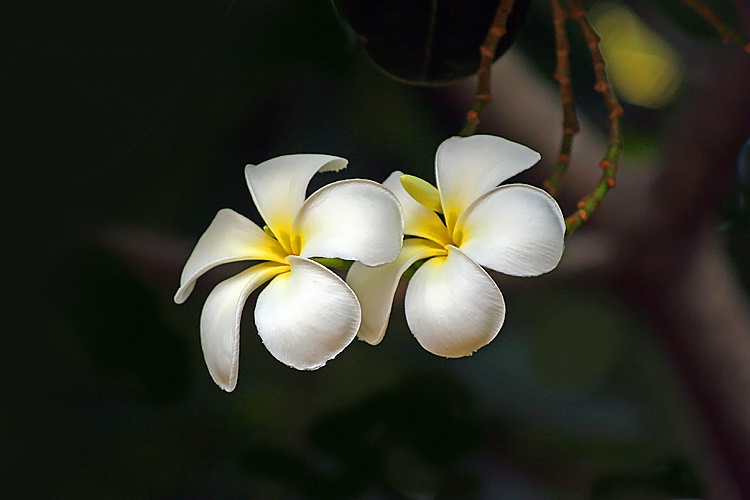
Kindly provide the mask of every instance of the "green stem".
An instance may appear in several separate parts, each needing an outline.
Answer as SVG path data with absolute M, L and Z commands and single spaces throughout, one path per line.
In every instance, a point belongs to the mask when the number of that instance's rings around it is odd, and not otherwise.
M 353 263 L 353 261 L 346 260 L 337 258 L 316 258 L 318 257 L 310 259 L 321 264 L 329 268 L 339 270 L 349 270 Z

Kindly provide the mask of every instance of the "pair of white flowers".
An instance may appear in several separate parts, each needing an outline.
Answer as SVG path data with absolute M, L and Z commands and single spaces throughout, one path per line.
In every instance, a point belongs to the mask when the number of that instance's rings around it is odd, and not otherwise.
M 442 357 L 465 357 L 491 341 L 498 333 L 506 316 L 503 295 L 483 267 L 513 276 L 534 276 L 553 270 L 563 253 L 565 225 L 558 203 L 543 190 L 524 184 L 497 185 L 538 162 L 541 155 L 522 145 L 494 136 L 478 135 L 445 140 L 437 150 L 435 171 L 437 187 L 415 177 L 393 172 L 382 185 L 365 179 L 344 180 L 328 184 L 305 199 L 307 185 L 316 172 L 344 169 L 348 161 L 328 155 L 302 154 L 284 156 L 246 167 L 245 177 L 254 202 L 266 224 L 264 229 L 231 209 L 220 210 L 188 258 L 174 302 L 185 302 L 200 275 L 221 264 L 239 261 L 262 261 L 217 285 L 207 297 L 201 316 L 201 339 L 206 363 L 215 382 L 226 391 L 234 390 L 238 377 L 240 320 L 247 297 L 266 282 L 255 305 L 255 323 L 261 339 L 271 354 L 287 365 L 304 370 L 318 369 L 339 353 L 356 337 L 376 345 L 384 337 L 397 284 L 407 269 L 421 262 L 410 280 L 404 300 L 408 326 L 423 348 Z M 354 261 L 345 280 L 319 262 L 332 258 Z

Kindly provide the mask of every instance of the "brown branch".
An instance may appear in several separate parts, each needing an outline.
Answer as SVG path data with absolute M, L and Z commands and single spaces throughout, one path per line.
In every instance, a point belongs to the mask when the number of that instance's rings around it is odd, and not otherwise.
M 566 231 L 568 235 L 572 234 L 583 222 L 587 221 L 603 200 L 609 190 L 614 188 L 621 146 L 620 118 L 623 111 L 608 80 L 605 68 L 605 63 L 599 47 L 600 38 L 590 23 L 583 9 L 579 0 L 568 0 L 571 18 L 577 21 L 578 25 L 586 40 L 591 56 L 596 78 L 595 90 L 603 95 L 605 103 L 609 111 L 608 121 L 610 137 L 608 147 L 604 158 L 599 163 L 602 172 L 598 185 L 578 202 L 576 213 L 566 218 Z
M 506 25 L 508 17 L 513 8 L 514 0 L 500 0 L 493 22 L 480 49 L 480 64 L 477 73 L 477 85 L 475 101 L 466 116 L 466 124 L 459 134 L 462 138 L 474 134 L 479 123 L 479 117 L 484 105 L 492 101 L 491 92 L 491 66 L 494 59 L 499 41 L 506 33 Z
M 572 82 L 570 74 L 570 48 L 566 28 L 567 13 L 558 0 L 550 0 L 553 18 L 556 46 L 557 65 L 554 77 L 559 84 L 561 101 L 563 110 L 563 119 L 562 123 L 563 131 L 558 158 L 550 177 L 543 183 L 544 187 L 554 198 L 557 194 L 562 180 L 570 164 L 572 145 L 574 136 L 580 129 L 576 114 L 573 96 Z
M 743 48 L 746 53 L 750 53 L 750 43 L 747 38 L 729 26 L 714 13 L 709 7 L 699 0 L 682 0 L 684 4 L 690 7 L 715 29 L 722 38 L 723 43 L 733 43 Z

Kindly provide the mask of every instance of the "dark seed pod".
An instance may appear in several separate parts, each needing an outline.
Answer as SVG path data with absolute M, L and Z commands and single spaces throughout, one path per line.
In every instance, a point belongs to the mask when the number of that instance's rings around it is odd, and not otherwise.
M 379 68 L 396 79 L 415 85 L 441 85 L 471 75 L 477 71 L 480 61 L 480 48 L 493 21 L 499 0 L 334 0 L 339 14 L 345 18 L 359 37 L 370 57 Z M 495 60 L 508 49 L 515 39 L 528 12 L 532 0 L 517 0 L 507 20 L 506 34 L 500 39 L 495 56 Z

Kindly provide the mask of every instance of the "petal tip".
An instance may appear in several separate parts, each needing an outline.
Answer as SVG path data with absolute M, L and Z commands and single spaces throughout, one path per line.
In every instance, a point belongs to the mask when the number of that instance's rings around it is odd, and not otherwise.
M 173 300 L 176 304 L 181 305 L 188 299 L 194 288 L 194 282 L 187 286 L 183 285 L 178 289 L 173 298 Z
M 291 368 L 301 371 L 314 371 L 319 369 L 326 365 L 328 361 L 334 358 L 334 356 L 322 362 L 311 364 L 299 364 L 289 363 L 282 361 L 285 364 Z
M 230 393 L 234 391 L 236 387 L 236 380 L 232 382 L 225 383 L 214 378 L 214 382 L 219 386 L 219 388 L 228 393 Z
M 384 337 L 387 326 L 387 322 L 380 331 L 376 331 L 372 329 L 368 328 L 362 324 L 357 334 L 357 339 L 361 341 L 365 342 L 373 346 L 380 344 Z M 388 319 L 386 317 L 386 322 Z
M 322 166 L 320 170 L 322 172 L 326 171 L 337 172 L 347 168 L 348 164 L 348 160 L 344 158 L 338 157 L 329 157 L 333 158 Z

